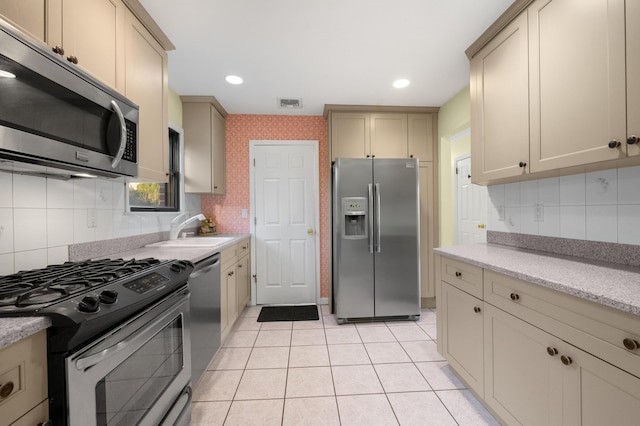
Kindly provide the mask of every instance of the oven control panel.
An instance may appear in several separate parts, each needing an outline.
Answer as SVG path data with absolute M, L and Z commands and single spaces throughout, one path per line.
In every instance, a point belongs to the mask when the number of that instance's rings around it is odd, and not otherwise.
M 122 286 L 140 294 L 143 294 L 149 291 L 165 285 L 170 281 L 170 279 L 156 272 L 144 276 L 129 282 Z

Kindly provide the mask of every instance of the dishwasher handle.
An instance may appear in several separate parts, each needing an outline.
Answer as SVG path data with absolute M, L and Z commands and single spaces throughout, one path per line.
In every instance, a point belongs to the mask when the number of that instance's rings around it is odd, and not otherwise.
M 214 255 L 207 258 L 202 261 L 195 264 L 195 270 L 191 273 L 190 278 L 197 278 L 202 275 L 209 273 L 212 269 L 217 268 L 220 264 L 220 254 L 218 253 Z

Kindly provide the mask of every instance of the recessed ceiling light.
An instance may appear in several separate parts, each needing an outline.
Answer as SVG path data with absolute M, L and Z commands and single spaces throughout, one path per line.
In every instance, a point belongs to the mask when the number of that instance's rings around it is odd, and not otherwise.
M 229 75 L 225 78 L 227 82 L 231 84 L 238 85 L 243 83 L 243 79 L 241 77 L 234 75 Z
M 0 70 L 0 78 L 16 78 L 15 74 L 8 72 L 9 71 Z
M 398 79 L 393 82 L 393 87 L 396 88 L 402 88 L 407 87 L 410 83 L 410 81 L 406 79 Z

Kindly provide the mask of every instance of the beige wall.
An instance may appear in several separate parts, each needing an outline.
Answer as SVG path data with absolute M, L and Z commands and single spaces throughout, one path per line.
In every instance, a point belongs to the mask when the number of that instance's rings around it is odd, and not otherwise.
M 169 88 L 169 103 L 168 107 L 169 121 L 182 128 L 182 103 L 179 96 L 173 89 Z
M 439 142 L 439 166 L 440 246 L 452 246 L 455 241 L 455 207 L 454 200 L 455 194 L 454 159 L 458 156 L 470 152 L 470 135 L 464 131 L 470 127 L 470 100 L 469 85 L 459 92 L 442 106 L 439 111 L 438 118 Z

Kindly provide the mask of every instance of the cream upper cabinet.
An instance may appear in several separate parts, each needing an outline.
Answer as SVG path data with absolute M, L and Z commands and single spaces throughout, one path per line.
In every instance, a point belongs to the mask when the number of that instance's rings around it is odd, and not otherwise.
M 630 156 L 640 156 L 640 127 L 640 25 L 637 24 L 640 20 L 640 2 L 636 1 L 627 1 L 625 5 L 626 9 L 626 28 L 627 80 L 627 153 Z
M 537 0 L 528 8 L 529 34 L 531 113 L 530 167 L 532 172 L 551 170 L 626 157 L 625 38 L 625 1 L 589 0 Z
M 127 10 L 125 31 L 126 43 L 125 70 L 125 95 L 139 105 L 138 150 L 139 178 L 155 182 L 168 182 L 168 85 L 167 54 L 161 46 L 131 12 Z
M 0 4 L 0 13 L 31 35 L 45 43 L 64 58 L 82 68 L 108 85 L 120 91 L 124 91 L 124 44 L 125 6 L 121 0 L 26 0 L 18 1 L 2 0 Z
M 370 151 L 367 156 L 379 158 L 408 158 L 407 135 L 407 114 L 389 113 L 376 113 L 370 115 L 371 130 Z
M 433 149 L 434 139 L 438 137 L 434 132 L 435 128 L 434 123 L 434 114 L 417 114 L 409 113 L 407 117 L 408 156 L 411 158 L 418 158 L 420 162 L 433 162 Z
M 526 166 L 529 156 L 529 131 L 528 44 L 526 12 L 512 22 L 495 37 L 471 60 L 470 81 L 471 113 L 472 167 L 474 171 L 472 182 L 481 183 L 495 179 L 517 176 L 526 173 Z
M 45 0 L 0 0 L 0 15 L 30 35 L 43 43 L 47 42 L 47 15 L 48 2 Z
M 331 143 L 332 159 L 339 158 L 363 158 L 370 155 L 370 115 L 367 113 L 348 112 L 341 113 L 331 113 Z
M 203 193 L 226 194 L 226 140 L 225 119 L 214 105 L 217 101 L 210 97 L 190 96 L 183 96 L 183 117 L 185 153 L 185 191 L 191 193 Z

